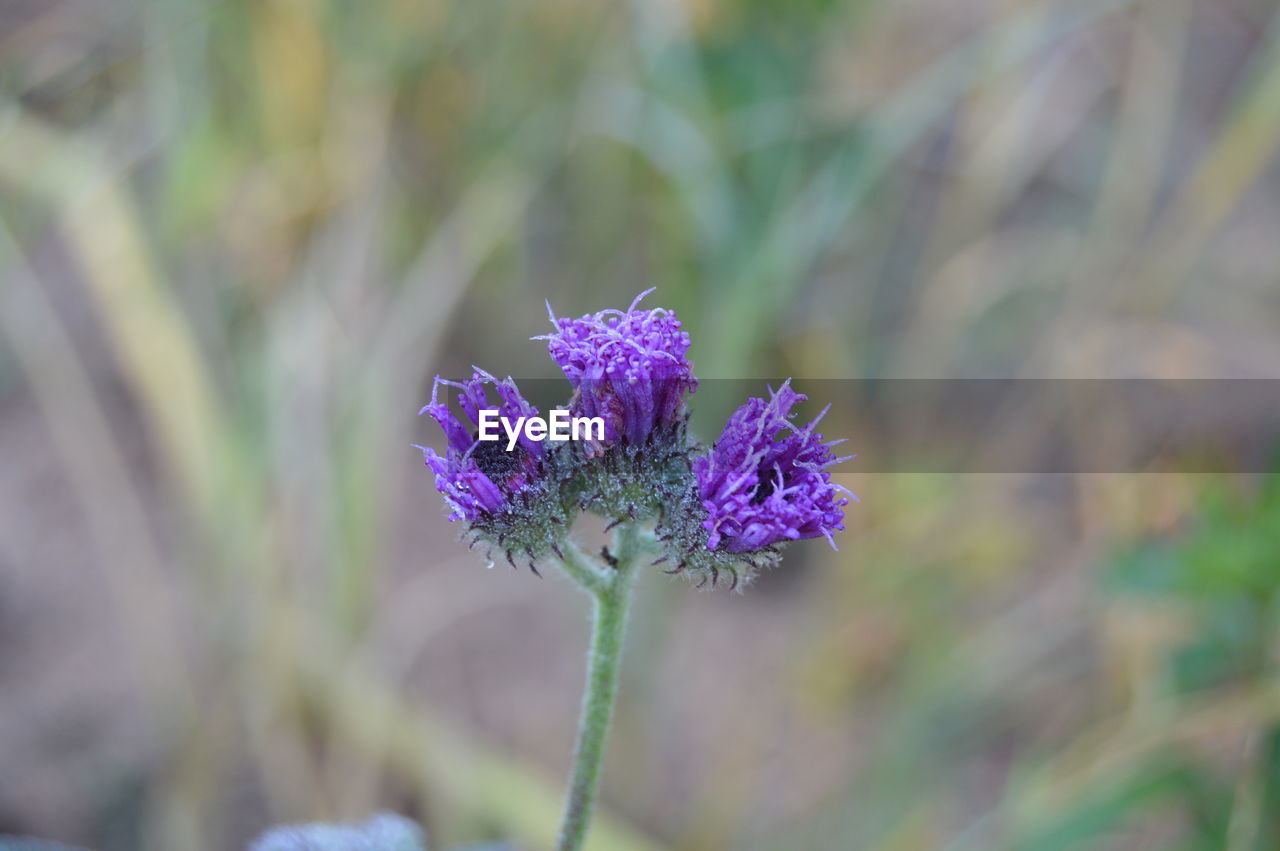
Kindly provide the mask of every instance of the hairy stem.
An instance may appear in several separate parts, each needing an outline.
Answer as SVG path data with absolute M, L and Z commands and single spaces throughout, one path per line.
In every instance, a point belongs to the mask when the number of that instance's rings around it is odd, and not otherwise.
M 629 522 L 620 527 L 616 536 L 612 562 L 600 582 L 581 582 L 572 568 L 566 572 L 593 594 L 593 629 L 585 689 L 566 807 L 557 847 L 561 851 L 578 851 L 583 845 L 597 792 L 601 767 L 618 685 L 621 656 L 631 585 L 631 572 L 641 545 L 639 529 Z
M 559 563 L 562 570 L 579 586 L 590 593 L 597 596 L 609 587 L 615 578 L 612 568 L 599 563 L 581 551 L 579 547 L 571 541 L 565 541 L 561 546 L 562 559 Z

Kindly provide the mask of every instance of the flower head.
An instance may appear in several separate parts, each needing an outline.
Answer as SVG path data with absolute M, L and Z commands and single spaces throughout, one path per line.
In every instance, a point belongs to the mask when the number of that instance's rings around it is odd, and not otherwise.
M 830 449 L 841 441 L 822 443 L 822 435 L 814 430 L 822 414 L 802 429 L 791 423 L 791 407 L 807 397 L 792 390 L 788 380 L 766 400 L 753 397 L 733 413 L 710 453 L 694 459 L 693 468 L 698 496 L 707 515 L 702 524 L 707 534 L 706 549 L 748 554 L 791 540 L 825 536 L 834 545 L 831 532 L 843 529 L 843 507 L 853 495 L 831 481 L 826 468 L 846 458 L 836 458 Z
M 691 340 L 674 313 L 664 309 L 636 310 L 639 301 L 653 289 L 639 295 L 626 311 L 606 310 L 577 319 L 558 318 L 551 314 L 554 333 L 535 338 L 548 340 L 548 351 L 576 391 L 569 407 L 574 415 L 604 418 L 606 443 L 644 444 L 659 428 L 683 422 L 686 415 L 685 397 L 698 386 L 686 355 Z
M 574 319 L 551 318 L 555 332 L 540 337 L 574 389 L 567 406 L 571 418 L 600 418 L 604 436 L 568 437 L 548 431 L 546 419 L 522 429 L 520 422 L 540 417 L 509 377 L 501 381 L 480 370 L 462 383 L 436 378 L 430 403 L 423 408 L 444 430 L 448 445 L 443 453 L 423 448 L 424 457 L 451 512 L 450 519 L 463 521 L 473 540 L 504 552 L 514 566 L 514 554 L 527 556 L 531 565 L 550 551 L 562 559 L 575 512 L 587 510 L 616 524 L 651 525 L 667 569 L 713 587 L 723 578 L 734 589 L 781 560 L 781 545 L 789 541 L 824 536 L 834 545 L 833 532 L 843 529 L 844 508 L 855 495 L 832 482 L 827 468 L 841 460 L 815 429 L 822 415 L 802 428 L 792 423 L 792 408 L 806 397 L 792 390 L 789 380 L 765 399 L 751 398 L 731 416 L 718 441 L 708 451 L 688 437 L 686 399 L 699 385 L 687 356 L 691 340 L 674 313 L 663 309 L 638 310 L 640 294 L 626 310 L 607 310 Z M 508 441 L 480 440 L 480 426 L 490 427 L 495 406 Z M 457 402 L 452 408 L 440 395 L 441 386 L 452 389 Z
M 448 445 L 444 456 L 422 446 L 425 463 L 436 474 L 436 486 L 452 510 L 450 520 L 462 519 L 473 523 L 507 509 L 514 497 L 530 489 L 538 477 L 543 445 L 522 435 L 517 449 L 507 453 L 498 441 L 479 441 L 477 429 L 480 409 L 496 407 L 501 416 L 511 419 L 538 414 L 537 408 L 522 398 L 512 378 L 501 381 L 478 369 L 472 378 L 460 383 L 436 377 L 433 384 L 432 399 L 419 413 L 428 413 L 446 434 Z M 467 419 L 459 417 L 439 395 L 441 385 L 456 388 L 458 404 Z M 490 407 L 486 389 L 492 385 L 500 401 L 499 405 Z

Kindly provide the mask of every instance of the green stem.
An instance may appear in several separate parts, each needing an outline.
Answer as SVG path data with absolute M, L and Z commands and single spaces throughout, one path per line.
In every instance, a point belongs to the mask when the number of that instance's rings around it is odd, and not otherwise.
M 562 570 L 583 589 L 597 596 L 609 587 L 614 579 L 613 570 L 597 563 L 591 558 L 581 551 L 579 547 L 571 541 L 566 541 L 560 546 L 563 557 L 559 563 Z
M 566 572 L 593 595 L 593 630 L 586 683 L 566 807 L 557 847 L 561 851 L 578 851 L 583 845 L 597 792 L 600 772 L 618 684 L 624 632 L 630 593 L 632 567 L 641 545 L 639 531 L 633 523 L 622 525 L 615 538 L 614 562 L 606 573 L 593 567 L 589 575 L 603 579 L 598 583 L 591 579 L 589 584 L 578 579 L 581 570 L 570 568 Z

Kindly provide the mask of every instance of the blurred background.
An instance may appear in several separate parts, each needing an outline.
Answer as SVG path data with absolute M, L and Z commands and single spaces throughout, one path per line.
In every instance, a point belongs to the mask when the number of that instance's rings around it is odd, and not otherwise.
M 412 443 L 439 441 L 418 412 L 436 372 L 459 377 L 472 363 L 523 379 L 556 375 L 534 335 L 548 331 L 544 299 L 563 316 L 627 305 L 645 287 L 687 322 L 699 375 L 764 385 L 766 379 L 943 378 L 1280 378 L 1280 15 L 1273 0 L 540 0 L 220 0 L 1 0 L 0 5 L 0 830 L 102 849 L 237 849 L 272 823 L 399 812 L 424 823 L 436 847 L 495 838 L 546 849 L 558 819 L 585 663 L 588 601 L 561 578 L 493 568 L 460 543 Z M 860 495 L 836 553 L 820 541 L 798 547 L 743 595 L 697 590 L 652 570 L 642 579 L 592 849 L 653 849 L 1278 849 L 1280 838 L 1280 478 L 1132 470 L 1092 475 L 860 473 L 855 460 L 837 478 Z M 837 399 L 825 430 L 875 459 L 848 399 Z M 694 401 L 704 439 L 740 400 L 710 393 Z

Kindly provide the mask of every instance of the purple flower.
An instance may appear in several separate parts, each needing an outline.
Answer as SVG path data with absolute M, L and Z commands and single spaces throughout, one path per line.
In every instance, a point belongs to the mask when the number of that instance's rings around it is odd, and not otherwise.
M 444 456 L 427 447 L 421 447 L 426 465 L 435 473 L 437 488 L 451 508 L 450 520 L 462 519 L 472 523 L 498 513 L 509 507 L 512 497 L 529 490 L 537 481 L 543 448 L 540 442 L 530 440 L 522 432 L 517 448 L 508 453 L 502 441 L 478 441 L 479 410 L 496 408 L 501 416 L 513 421 L 538 414 L 538 409 L 522 398 L 512 378 L 501 381 L 478 369 L 471 379 L 459 383 L 435 377 L 431 402 L 418 413 L 429 413 L 445 432 L 448 443 Z M 467 419 L 460 417 L 438 396 L 441 385 L 457 388 L 458 405 Z M 492 385 L 501 402 L 496 406 L 490 405 L 486 391 L 486 385 Z
M 831 532 L 843 529 L 843 508 L 854 495 L 832 482 L 826 468 L 847 458 L 836 458 L 830 448 L 843 441 L 824 443 L 814 428 L 825 412 L 800 430 L 790 420 L 792 406 L 807 397 L 790 389 L 789 380 L 766 400 L 752 397 L 730 417 L 723 432 L 709 454 L 694 459 L 693 466 L 699 496 L 709 517 L 702 523 L 708 534 L 707 548 L 737 553 L 753 552 L 787 540 L 825 536 L 834 545 Z
M 686 414 L 685 397 L 698 387 L 686 355 L 691 341 L 673 312 L 660 308 L 636 311 L 636 306 L 652 289 L 639 295 L 626 311 L 606 310 L 577 319 L 559 319 L 548 308 L 555 333 L 534 338 L 548 340 L 548 351 L 576 391 L 569 407 L 573 416 L 602 417 L 605 424 L 605 442 L 643 444 L 659 428 L 683 421 Z

